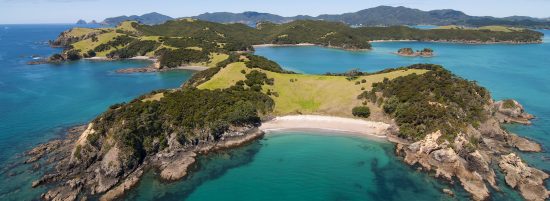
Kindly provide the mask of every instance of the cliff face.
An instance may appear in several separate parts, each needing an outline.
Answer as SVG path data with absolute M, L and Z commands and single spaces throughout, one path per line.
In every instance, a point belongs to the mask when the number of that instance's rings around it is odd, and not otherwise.
M 237 146 L 261 137 L 263 133 L 253 126 L 233 127 L 224 132 L 219 140 L 215 140 L 212 133 L 202 133 L 204 140 L 199 140 L 192 143 L 181 144 L 175 137 L 168 139 L 169 147 L 155 154 L 150 155 L 137 163 L 123 153 L 124 148 L 108 139 L 103 139 L 105 144 L 100 149 L 96 149 L 87 138 L 96 132 L 93 124 L 89 124 L 79 137 L 66 140 L 61 142 L 53 141 L 40 147 L 29 153 L 30 156 L 41 157 L 52 151 L 48 157 L 59 158 L 54 172 L 43 176 L 40 180 L 33 182 L 33 188 L 53 182 L 56 186 L 43 194 L 41 199 L 48 200 L 72 200 L 83 199 L 89 196 L 99 196 L 101 200 L 114 200 L 121 197 L 127 191 L 135 186 L 146 169 L 154 168 L 158 170 L 162 179 L 169 181 L 179 180 L 185 177 L 195 161 L 196 154 Z
M 181 179 L 187 175 L 187 171 L 195 161 L 197 154 L 239 145 L 258 138 L 264 134 L 256 128 L 260 123 L 259 115 L 272 111 L 273 101 L 266 95 L 252 90 L 215 90 L 182 89 L 174 91 L 165 91 L 143 96 L 129 103 L 115 105 L 90 123 L 79 137 L 61 143 L 43 145 L 36 153 L 30 152 L 31 158 L 41 158 L 46 151 L 56 154 L 47 158 L 60 158 L 55 164 L 55 170 L 33 183 L 33 188 L 48 183 L 55 183 L 54 187 L 41 196 L 46 200 L 74 200 L 91 195 L 100 196 L 102 200 L 111 200 L 119 197 L 127 190 L 136 185 L 144 171 L 152 168 L 158 170 L 162 179 L 170 181 Z M 161 94 L 161 98 L 153 100 L 149 97 Z
M 528 124 L 532 116 L 524 112 L 523 107 L 515 100 L 510 108 L 502 108 L 503 100 L 487 106 L 487 112 L 494 114 L 476 128 L 470 125 L 466 130 L 455 137 L 453 141 L 442 139 L 440 130 L 427 135 L 421 140 L 408 144 L 397 141 L 396 153 L 404 157 L 404 161 L 411 166 L 417 164 L 427 171 L 435 171 L 436 176 L 450 181 L 454 177 L 460 181 L 465 190 L 471 194 L 474 200 L 487 200 L 490 195 L 489 188 L 499 189 L 496 183 L 495 172 L 491 167 L 497 167 L 491 164 L 497 164 L 506 175 L 506 183 L 513 188 L 518 189 L 523 197 L 527 200 L 546 200 L 550 195 L 543 182 L 549 176 L 545 173 L 529 166 L 513 153 L 515 148 L 524 151 L 540 151 L 540 145 L 510 133 L 502 129 L 500 122 L 511 122 L 510 119 L 517 120 L 513 122 Z M 476 144 L 472 144 L 469 139 L 478 139 Z

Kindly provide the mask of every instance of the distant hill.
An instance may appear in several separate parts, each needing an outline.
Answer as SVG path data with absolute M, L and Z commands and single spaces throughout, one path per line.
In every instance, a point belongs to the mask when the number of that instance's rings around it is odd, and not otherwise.
M 249 25 L 254 25 L 258 22 L 265 21 L 276 23 L 284 23 L 289 22 L 295 19 L 292 17 L 284 17 L 277 15 L 268 13 L 264 13 L 254 12 L 248 11 L 250 12 L 237 13 L 223 12 L 209 13 L 205 13 L 191 18 L 194 18 L 207 21 L 222 23 L 241 23 Z
M 218 12 L 214 13 L 207 13 L 192 17 L 203 20 L 224 23 L 242 23 L 252 25 L 262 21 L 269 21 L 275 23 L 282 23 L 296 20 L 307 19 L 333 21 L 342 22 L 349 25 L 364 26 L 381 26 L 404 25 L 417 25 L 421 24 L 442 25 L 482 26 L 495 25 L 515 26 L 533 28 L 550 28 L 550 21 L 547 19 L 543 19 L 521 16 L 514 16 L 502 18 L 471 16 L 460 11 L 449 9 L 426 11 L 399 6 L 400 7 L 384 6 L 373 7 L 355 12 L 331 15 L 325 14 L 314 17 L 305 15 L 291 17 L 287 17 L 266 13 L 249 12 L 239 13 Z
M 77 21 L 76 24 L 80 25 L 85 24 L 87 24 L 87 22 L 81 19 Z
M 297 20 L 320 20 L 342 22 L 349 25 L 358 26 L 382 26 L 405 25 L 419 25 L 423 24 L 438 25 L 454 25 L 478 27 L 483 26 L 498 25 L 531 28 L 550 28 L 550 18 L 543 19 L 524 16 L 513 16 L 500 18 L 485 16 L 471 16 L 459 11 L 450 9 L 446 9 L 426 11 L 401 6 L 397 7 L 387 6 L 379 6 L 354 12 L 341 14 L 325 14 L 314 17 L 315 16 L 302 15 L 287 17 L 274 14 L 249 11 L 241 13 L 222 12 L 206 13 L 189 17 L 191 18 L 220 23 L 242 23 L 250 26 L 254 26 L 259 22 L 266 21 L 279 24 Z M 109 25 L 116 25 L 123 21 L 131 20 L 150 25 L 161 24 L 174 18 L 157 13 L 150 13 L 140 16 L 122 16 L 105 19 L 102 23 Z
M 175 19 L 171 17 L 159 13 L 153 12 L 151 13 L 146 14 L 139 16 L 135 15 L 129 16 L 122 16 L 107 18 L 101 22 L 101 24 L 110 25 L 117 25 L 124 21 L 136 21 L 143 24 L 152 25 L 161 24 L 169 20 Z

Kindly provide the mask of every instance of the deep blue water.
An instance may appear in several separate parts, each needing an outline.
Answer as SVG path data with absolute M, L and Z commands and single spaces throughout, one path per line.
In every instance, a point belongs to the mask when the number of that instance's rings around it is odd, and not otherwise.
M 48 47 L 47 41 L 56 38 L 59 33 L 71 27 L 71 25 L 0 25 L 0 166 L 4 165 L 32 146 L 59 136 L 68 127 L 86 123 L 102 112 L 110 105 L 120 102 L 128 101 L 140 95 L 156 89 L 177 87 L 193 73 L 189 71 L 143 74 L 118 74 L 113 71 L 120 68 L 137 67 L 148 65 L 142 61 L 128 61 L 106 62 L 81 61 L 54 65 L 50 64 L 40 65 L 25 65 L 32 57 L 47 56 L 62 50 Z M 28 179 L 38 175 L 33 173 L 23 177 L 5 177 L 2 173 L 0 183 L 0 200 L 9 199 L 26 199 L 37 198 L 41 189 L 30 191 L 26 191 L 29 187 Z

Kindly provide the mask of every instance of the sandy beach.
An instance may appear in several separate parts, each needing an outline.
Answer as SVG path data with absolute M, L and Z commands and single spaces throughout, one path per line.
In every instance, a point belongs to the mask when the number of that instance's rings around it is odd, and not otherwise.
M 265 44 L 253 45 L 253 47 L 278 47 L 295 46 L 318 46 L 318 45 L 311 43 L 299 43 L 297 44 Z
M 262 123 L 259 129 L 267 133 L 279 130 L 320 130 L 337 131 L 337 132 L 354 134 L 380 138 L 385 138 L 391 125 L 381 122 L 377 122 L 358 119 L 329 116 L 309 115 L 293 115 L 289 116 L 285 116 L 277 117 L 272 120 Z

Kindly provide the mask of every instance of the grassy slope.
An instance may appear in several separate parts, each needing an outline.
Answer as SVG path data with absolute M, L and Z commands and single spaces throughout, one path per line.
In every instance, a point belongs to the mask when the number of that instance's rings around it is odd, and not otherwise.
M 67 34 L 67 36 L 72 37 L 80 37 L 93 32 L 96 32 L 97 30 L 89 28 L 78 28 L 78 27 L 70 30 Z
M 397 77 L 414 73 L 420 74 L 427 71 L 414 69 L 394 71 L 394 72 L 363 76 L 359 77 L 357 80 L 349 81 L 343 76 L 310 75 L 300 74 L 282 74 L 256 69 L 265 73 L 270 78 L 274 78 L 276 83 L 272 86 L 264 85 L 263 90 L 271 89 L 269 90 L 279 93 L 279 97 L 271 96 L 275 101 L 275 115 L 295 114 L 299 113 L 306 114 L 319 114 L 343 116 L 351 116 L 351 109 L 355 106 L 361 105 L 361 103 L 356 97 L 362 92 L 361 88 L 364 87 L 366 91 L 371 89 L 372 83 L 383 81 L 384 77 L 391 79 Z M 245 75 L 240 72 L 244 69 L 248 74 L 252 69 L 246 67 L 244 63 L 240 62 L 231 64 L 224 68 L 207 82 L 197 87 L 200 89 L 213 89 L 226 88 L 232 85 L 237 81 L 245 79 Z M 364 79 L 368 82 L 355 85 L 355 81 L 360 81 Z M 297 81 L 291 83 L 289 79 L 296 79 Z
M 101 44 L 109 42 L 111 40 L 117 36 L 121 35 L 123 34 L 116 33 L 113 31 L 102 34 L 98 35 L 98 40 L 97 42 L 93 42 L 91 38 L 74 43 L 73 46 L 76 50 L 80 50 L 82 54 L 83 53 L 87 52 L 88 50 L 93 49 L 97 46 Z M 98 51 L 97 56 L 104 56 L 112 50 L 106 50 L 108 51 L 99 52 Z

